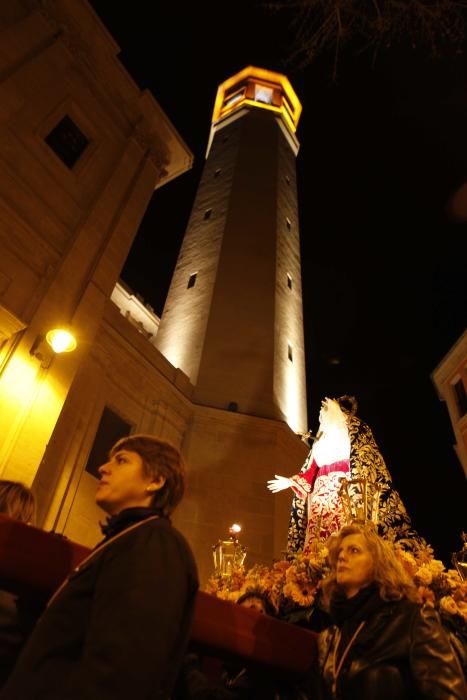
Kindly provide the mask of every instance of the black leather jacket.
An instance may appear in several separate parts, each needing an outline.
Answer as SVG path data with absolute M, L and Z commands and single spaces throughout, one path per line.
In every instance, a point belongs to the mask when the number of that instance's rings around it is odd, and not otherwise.
M 448 637 L 435 610 L 406 600 L 386 602 L 370 615 L 349 648 L 348 654 L 336 679 L 335 668 L 342 654 L 342 648 L 335 654 L 340 635 L 337 625 L 330 627 L 319 635 L 319 659 L 324 688 L 324 697 L 346 700 L 368 700 L 372 698 L 388 697 L 431 700 L 467 700 L 466 684 L 461 667 L 450 645 Z M 397 676 L 401 685 L 401 691 L 391 692 L 385 683 L 385 678 L 392 679 L 391 672 Z

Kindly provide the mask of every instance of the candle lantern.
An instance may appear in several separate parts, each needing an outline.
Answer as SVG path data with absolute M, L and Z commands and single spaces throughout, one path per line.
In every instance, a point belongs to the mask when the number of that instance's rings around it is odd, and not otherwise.
M 452 553 L 452 562 L 457 570 L 463 581 L 467 581 L 467 533 L 462 531 L 463 546 L 460 551 Z
M 381 484 L 376 483 L 365 478 L 359 478 L 348 480 L 344 478 L 341 483 L 339 494 L 343 510 L 344 522 L 347 524 L 356 523 L 367 524 L 371 523 L 377 527 L 379 517 L 379 507 L 381 492 Z
M 215 574 L 223 578 L 229 578 L 236 569 L 243 565 L 246 555 L 246 547 L 239 542 L 238 535 L 241 530 L 240 525 L 234 524 L 229 529 L 229 539 L 223 540 L 219 540 L 213 547 L 213 553 Z

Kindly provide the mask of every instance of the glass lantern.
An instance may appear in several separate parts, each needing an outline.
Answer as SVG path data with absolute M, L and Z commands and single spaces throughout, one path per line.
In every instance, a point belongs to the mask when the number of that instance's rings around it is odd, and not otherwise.
M 342 504 L 344 520 L 346 524 L 356 523 L 367 524 L 371 523 L 376 527 L 379 520 L 379 508 L 382 485 L 362 477 L 350 480 L 343 478 L 339 492 L 339 496 Z
M 213 553 L 215 574 L 223 578 L 229 578 L 236 569 L 243 565 L 246 555 L 246 547 L 240 543 L 237 536 L 241 529 L 238 525 L 234 524 L 229 529 L 230 536 L 228 540 L 219 540 L 213 547 Z
M 461 550 L 452 554 L 452 562 L 454 565 L 463 581 L 467 581 L 467 533 L 463 531 L 461 536 L 463 541 L 463 546 Z

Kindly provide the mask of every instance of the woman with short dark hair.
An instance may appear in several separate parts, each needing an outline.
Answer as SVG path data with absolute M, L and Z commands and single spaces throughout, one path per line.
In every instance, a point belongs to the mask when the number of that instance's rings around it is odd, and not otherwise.
M 164 483 L 161 489 L 157 489 L 152 492 L 151 507 L 159 509 L 164 516 L 169 517 L 181 500 L 184 494 L 185 466 L 184 460 L 180 452 L 170 443 L 145 435 L 136 435 L 121 438 L 112 448 L 110 454 L 111 459 L 118 451 L 127 450 L 135 452 L 142 458 L 143 470 L 146 475 L 155 479 L 163 478 Z
M 134 435 L 119 441 L 111 450 L 108 461 L 99 468 L 100 479 L 95 500 L 110 516 L 104 528 L 105 538 L 72 574 L 53 597 L 30 638 L 9 681 L 0 697 L 4 700 L 126 700 L 134 696 L 156 700 L 169 698 L 188 641 L 198 583 L 196 565 L 190 548 L 183 536 L 171 525 L 169 517 L 182 497 L 184 489 L 184 461 L 175 447 L 152 436 Z
M 467 694 L 463 673 L 435 610 L 415 603 L 415 586 L 397 559 L 392 544 L 380 538 L 372 526 L 349 525 L 343 528 L 328 540 L 331 573 L 323 583 L 323 600 L 335 624 L 322 632 L 319 641 L 319 655 L 325 698 L 345 700 L 400 700 L 416 698 L 420 700 L 466 700 Z

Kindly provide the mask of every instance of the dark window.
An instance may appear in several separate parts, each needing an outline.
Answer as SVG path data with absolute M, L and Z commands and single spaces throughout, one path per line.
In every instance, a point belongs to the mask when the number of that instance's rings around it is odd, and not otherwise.
M 289 343 L 288 346 L 288 360 L 291 362 L 293 362 L 293 349 L 291 345 Z
M 203 219 L 206 220 L 210 219 L 212 213 L 212 209 L 207 209 L 204 213 Z
M 194 287 L 195 283 L 196 283 L 197 273 L 194 273 L 190 275 L 187 286 L 188 289 Z
M 292 282 L 292 278 L 290 274 L 287 274 L 287 284 L 289 289 L 292 290 L 293 283 Z
M 218 177 L 220 175 L 221 171 L 221 169 L 216 169 L 215 174 L 214 173 L 215 177 Z
M 285 177 L 287 184 L 291 185 L 290 184 L 290 178 L 287 174 Z
M 67 167 L 72 168 L 76 163 L 90 142 L 69 116 L 65 115 L 63 118 L 45 138 L 45 141 Z
M 85 469 L 89 473 L 99 479 L 98 468 L 108 461 L 108 453 L 117 440 L 130 434 L 132 426 L 123 419 L 116 413 L 109 408 L 105 407 L 102 415 L 99 424 L 91 451 Z
M 467 412 L 467 396 L 464 384 L 462 379 L 459 379 L 454 385 L 454 389 L 455 393 L 460 417 L 464 416 Z
M 290 220 L 287 216 L 286 220 L 286 224 L 289 231 L 291 230 L 291 227 L 292 225 Z

